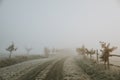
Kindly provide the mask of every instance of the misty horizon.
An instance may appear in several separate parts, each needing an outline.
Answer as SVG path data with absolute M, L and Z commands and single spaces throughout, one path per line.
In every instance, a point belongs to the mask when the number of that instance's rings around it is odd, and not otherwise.
M 99 49 L 100 47 L 99 41 L 101 41 L 110 42 L 112 46 L 116 46 L 118 47 L 117 52 L 118 54 L 120 51 L 120 40 L 119 36 L 120 32 L 120 22 L 119 24 L 120 18 L 120 2 L 117 0 L 99 0 L 101 1 L 95 0 L 75 0 L 77 1 L 69 0 L 57 0 L 59 1 L 53 0 L 51 1 L 49 0 L 1 0 L 0 3 L 0 52 L 6 52 L 6 50 L 5 50 L 11 43 L 13 41 L 18 49 L 17 53 L 25 53 L 25 47 L 31 47 L 34 49 L 30 52 L 33 53 L 42 53 L 45 46 L 51 49 L 54 48 L 68 48 L 72 49 L 83 46 L 84 45 L 89 48 Z

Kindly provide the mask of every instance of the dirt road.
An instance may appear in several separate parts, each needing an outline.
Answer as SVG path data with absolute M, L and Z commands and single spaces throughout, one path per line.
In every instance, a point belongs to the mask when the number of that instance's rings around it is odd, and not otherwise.
M 60 58 L 46 59 L 34 61 L 27 62 L 14 65 L 4 68 L 0 69 L 0 78 L 1 76 L 0 80 L 62 80 L 63 78 L 63 73 L 62 73 L 64 61 L 66 60 L 66 56 L 65 58 L 63 57 Z

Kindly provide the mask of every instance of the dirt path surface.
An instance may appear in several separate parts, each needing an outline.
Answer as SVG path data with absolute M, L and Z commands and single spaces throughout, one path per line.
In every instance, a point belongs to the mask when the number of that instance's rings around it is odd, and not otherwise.
M 24 75 L 17 79 L 15 80 L 35 80 L 36 76 L 41 72 L 49 65 L 51 64 L 53 60 L 51 61 L 46 62 L 39 66 L 38 66 Z
M 67 59 L 65 58 L 62 59 L 54 64 L 52 68 L 50 70 L 45 78 L 45 79 L 42 80 L 63 80 L 63 67 L 64 61 Z
M 39 65 L 40 65 L 50 60 L 53 60 L 51 59 L 40 59 L 36 60 L 28 61 L 17 64 L 3 68 L 0 69 L 0 76 L 2 79 L 3 80 L 16 80 L 23 75 L 24 75 L 35 68 Z
M 62 72 L 63 68 L 63 65 L 66 58 L 62 57 L 56 57 L 58 58 L 53 58 L 49 59 L 49 58 L 44 59 L 36 60 L 25 62 L 18 64 L 3 68 L 0 69 L 0 80 L 63 80 L 63 72 L 62 74 L 63 70 Z
M 64 60 L 65 62 L 65 58 L 63 58 L 61 59 L 52 60 L 47 62 L 46 62 L 39 66 L 30 71 L 26 74 L 22 76 L 18 79 L 16 80 L 63 80 L 63 75 L 62 77 L 63 73 L 62 74 L 63 70 L 62 72 L 63 64 Z

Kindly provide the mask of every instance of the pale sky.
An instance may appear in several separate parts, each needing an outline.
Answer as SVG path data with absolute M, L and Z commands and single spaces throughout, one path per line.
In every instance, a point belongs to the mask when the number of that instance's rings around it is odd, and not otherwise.
M 117 46 L 119 47 L 118 50 L 120 53 L 120 1 L 118 0 L 0 0 L 0 51 L 5 51 L 5 48 L 12 42 L 10 41 L 14 41 L 14 42 L 18 48 L 18 52 L 25 52 L 24 47 L 33 47 L 33 49 L 32 53 L 40 53 L 45 46 L 51 48 L 53 47 L 58 48 L 73 48 L 80 47 L 83 43 L 86 47 L 91 48 L 95 48 L 95 49 L 100 47 L 99 42 L 100 41 L 110 42 L 112 45 Z

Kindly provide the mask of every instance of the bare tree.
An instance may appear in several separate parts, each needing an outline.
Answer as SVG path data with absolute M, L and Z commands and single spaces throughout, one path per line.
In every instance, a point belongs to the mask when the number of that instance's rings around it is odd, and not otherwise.
M 44 51 L 45 57 L 49 57 L 50 50 L 46 47 L 45 46 Z
M 91 49 L 92 50 L 88 50 L 86 47 L 86 51 L 87 55 L 90 55 L 90 59 L 92 59 L 92 55 L 95 54 L 95 50 Z
M 102 53 L 101 57 L 100 57 L 102 60 L 103 62 L 104 60 L 105 70 L 107 66 L 109 70 L 110 67 L 109 66 L 110 62 L 109 64 L 109 59 L 110 53 L 114 51 L 114 50 L 118 48 L 116 47 L 111 47 L 110 49 L 110 43 L 108 43 L 108 44 L 104 42 L 100 42 L 101 46 L 102 49 L 100 50 Z
M 76 48 L 76 52 L 80 55 L 81 53 L 81 49 L 80 48 Z
M 78 53 L 79 54 L 85 55 L 86 53 L 86 49 L 84 45 L 80 48 L 76 48 L 76 50 Z
M 6 50 L 10 52 L 9 58 L 11 59 L 12 52 L 17 50 L 17 48 L 15 48 L 15 46 L 13 42 L 11 43 L 13 44 L 9 45 L 9 46 Z
M 25 48 L 26 52 L 27 50 L 27 55 L 29 55 L 29 54 L 32 49 L 33 48 Z

